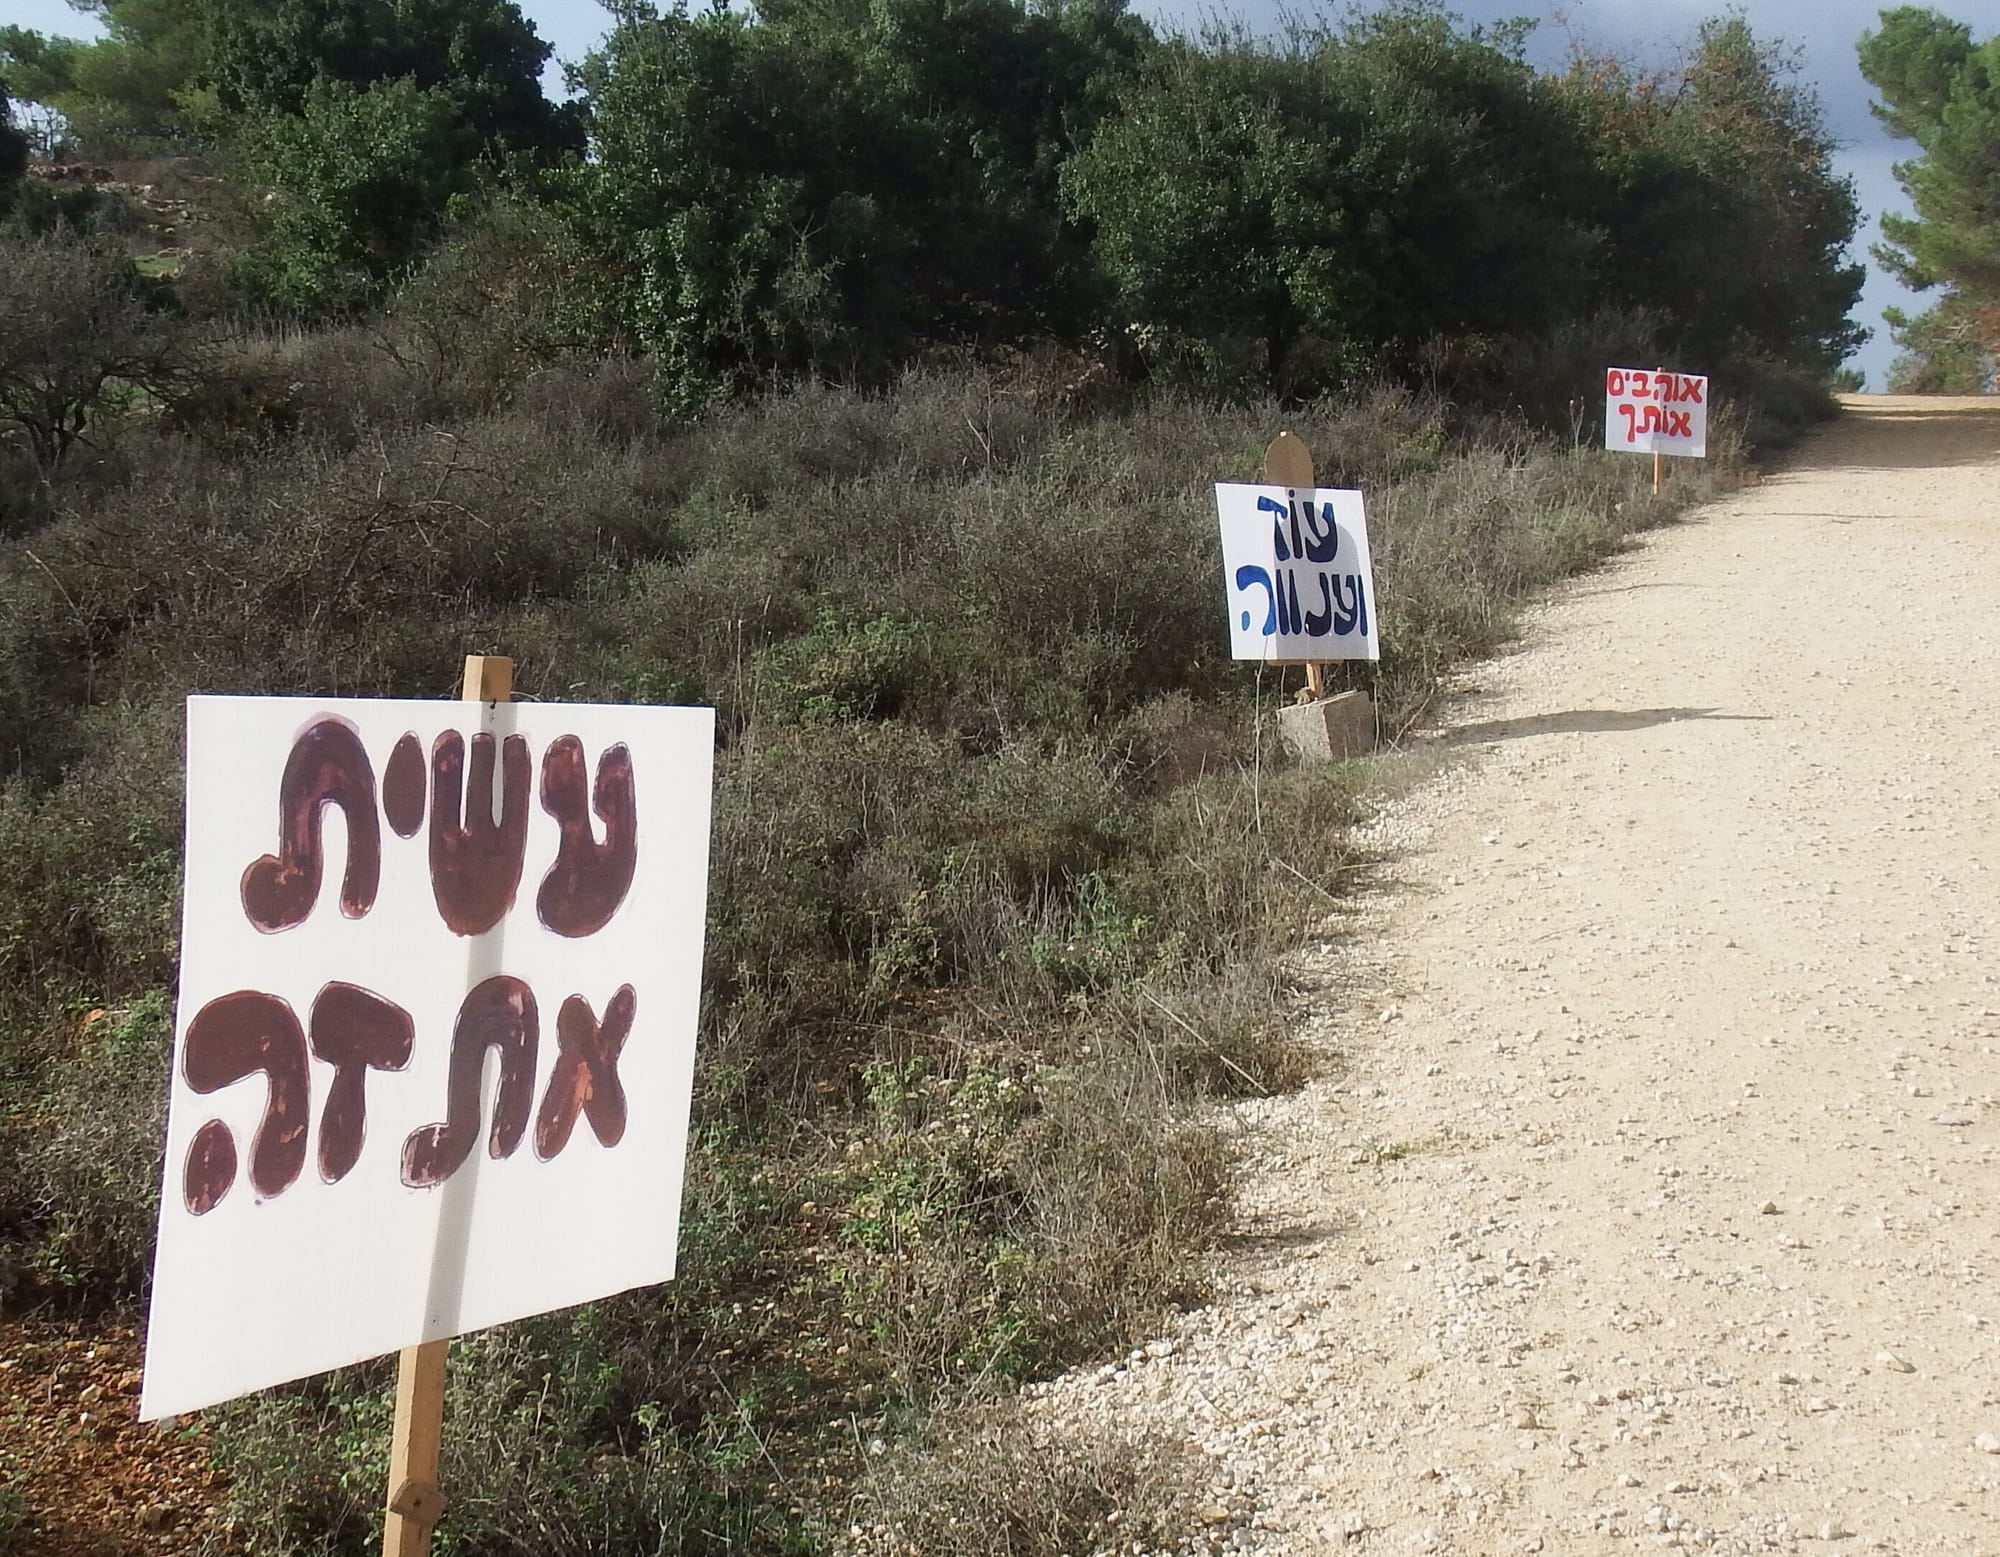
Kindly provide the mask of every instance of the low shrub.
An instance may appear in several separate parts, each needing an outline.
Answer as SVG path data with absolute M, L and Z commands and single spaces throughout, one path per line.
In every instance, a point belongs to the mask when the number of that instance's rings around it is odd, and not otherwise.
M 707 955 L 680 1280 L 461 1342 L 453 1392 L 451 1548 L 462 1556 L 804 1549 L 863 1475 L 881 1550 L 957 1550 L 990 1456 L 1033 1448 L 969 1408 L 1003 1386 L 1126 1344 L 1199 1292 L 1198 1255 L 1228 1214 L 1227 1152 L 1201 1114 L 1208 1101 L 1294 1087 L 1314 1063 L 1287 1035 L 1288 949 L 1364 868 L 1350 830 L 1366 804 L 1358 768 L 1298 769 L 1276 747 L 1275 708 L 1299 678 L 1229 661 L 1218 621 L 1213 482 L 1254 476 L 1270 433 L 1292 425 L 1335 479 L 1367 490 L 1386 658 L 1334 676 L 1375 692 L 1391 732 L 1416 719 L 1451 666 L 1504 640 L 1518 604 L 1727 476 L 1736 442 L 1653 498 L 1647 465 L 1485 420 L 1396 388 L 1288 412 L 1155 395 L 1102 415 L 1064 387 L 966 369 L 913 371 L 890 395 L 817 387 L 672 427 L 652 417 L 647 365 L 628 359 L 539 361 L 471 415 L 443 357 L 414 365 L 355 326 L 260 347 L 244 406 L 282 386 L 283 424 L 127 426 L 99 475 L 58 485 L 33 537 L 0 545 L 0 1077 L 0 1258 L 16 1280 L 77 1302 L 131 1302 L 144 1287 L 175 951 L 182 697 L 193 691 L 450 696 L 460 652 L 512 653 L 521 697 L 713 704 L 720 712 Z M 387 1372 L 375 1365 L 276 1391 L 215 1414 L 238 1542 L 249 1552 L 362 1550 L 379 1515 Z M 1006 1551 L 1070 1552 L 1121 1509 L 1137 1521 L 1146 1451 L 1047 1451 L 997 1516 Z M 906 1438 L 937 1463 L 928 1513 L 875 1478 Z

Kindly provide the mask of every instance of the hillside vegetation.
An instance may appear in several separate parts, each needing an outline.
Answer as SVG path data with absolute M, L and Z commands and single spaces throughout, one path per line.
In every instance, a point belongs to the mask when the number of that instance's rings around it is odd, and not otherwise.
M 1289 767 L 1270 737 L 1289 680 L 1227 659 L 1211 484 L 1253 477 L 1269 436 L 1288 426 L 1370 504 L 1385 659 L 1335 679 L 1374 690 L 1391 735 L 1418 721 L 1450 667 L 1505 640 L 1515 605 L 1742 471 L 1746 451 L 1825 413 L 1859 277 L 1838 258 L 1856 218 L 1813 103 L 1739 20 L 1714 23 L 1667 73 L 1597 59 L 1538 76 L 1512 34 L 1470 34 L 1428 8 L 1400 8 L 1282 40 L 1160 38 L 1116 5 L 903 0 L 692 14 L 629 6 L 562 106 L 534 84 L 547 52 L 511 5 L 483 0 L 107 0 L 97 45 L 0 30 L 0 62 L 20 127 L 0 158 L 0 1213 L 0 1301 L 95 1314 L 142 1303 L 150 1260 L 178 929 L 181 704 L 190 692 L 451 696 L 463 653 L 510 654 L 524 697 L 714 705 L 720 740 L 708 948 L 681 1280 L 471 1338 L 454 1349 L 445 1550 L 466 1555 L 816 1550 L 859 1528 L 908 1550 L 1085 1551 L 1120 1509 L 1133 1539 L 1176 1533 L 1172 1445 L 1058 1452 L 977 1415 L 995 1390 L 1138 1341 L 1165 1306 L 1199 1297 L 1200 1253 L 1228 1217 L 1230 1168 L 1207 1103 L 1295 1085 L 1308 1061 L 1286 1040 L 1284 955 L 1350 888 L 1362 772 Z M 390 1412 L 380 1363 L 209 1412 L 202 1429 L 233 1479 L 225 1542 L 249 1552 L 363 1552 L 376 1539 Z M 1649 463 L 1598 451 L 1603 368 L 1615 362 L 1711 373 L 1720 391 L 1707 459 L 1652 495 Z

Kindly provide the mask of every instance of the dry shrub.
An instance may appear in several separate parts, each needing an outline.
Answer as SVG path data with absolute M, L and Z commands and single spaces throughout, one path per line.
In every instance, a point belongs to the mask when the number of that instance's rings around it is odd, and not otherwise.
M 1088 1437 L 1035 1416 L 983 1407 L 940 1418 L 919 1438 L 872 1457 L 855 1503 L 850 1533 L 835 1548 L 852 1557 L 1073 1557 L 1108 1551 L 1171 1549 L 1198 1529 L 1199 1490 L 1210 1480 L 1203 1457 L 1192 1445 L 1155 1436 L 1123 1435 L 1110 1428 Z

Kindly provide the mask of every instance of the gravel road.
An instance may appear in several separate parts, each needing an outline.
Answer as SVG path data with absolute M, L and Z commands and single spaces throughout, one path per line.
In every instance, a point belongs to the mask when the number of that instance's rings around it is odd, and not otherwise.
M 1029 1408 L 1189 1437 L 1212 1454 L 1214 1544 L 1274 1552 L 1608 1553 L 1661 1548 L 2000 1554 L 2000 799 L 2000 405 L 1865 397 L 1762 484 L 1664 531 L 1536 612 L 1520 652 L 1480 669 L 1436 745 L 1445 761 L 1371 826 L 1387 861 L 1352 933 L 1308 958 L 1312 1032 L 1340 1061 L 1305 1093 L 1242 1109 L 1249 1160 L 1241 1233 L 1226 1251 L 1218 1298 L 1128 1362 L 1041 1387 Z

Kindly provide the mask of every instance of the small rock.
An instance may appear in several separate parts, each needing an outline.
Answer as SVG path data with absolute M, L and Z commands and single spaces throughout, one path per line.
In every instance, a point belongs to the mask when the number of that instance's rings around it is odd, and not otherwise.
M 1209 1504 L 1199 1510 L 1197 1516 L 1206 1525 L 1215 1526 L 1229 1523 L 1232 1517 L 1230 1510 L 1221 1504 Z
M 1806 1402 L 1807 1411 L 1813 1413 L 1823 1413 L 1834 1409 L 1832 1403 L 1822 1396 L 1809 1396 Z
M 1641 1483 L 1638 1477 L 1628 1472 L 1621 1472 L 1615 1479 L 1617 1484 L 1621 1487 L 1631 1489 L 1640 1487 Z
M 1819 1528 L 1819 1539 L 1831 1542 L 1849 1539 L 1852 1534 L 1838 1519 L 1824 1521 Z
M 1177 1349 L 1175 1341 L 1168 1339 L 1161 1339 L 1149 1342 L 1145 1349 L 1148 1356 L 1154 1359 L 1164 1359 L 1173 1355 Z
M 1911 1374 L 1916 1371 L 1915 1366 L 1890 1350 L 1884 1349 L 1877 1353 L 1875 1361 L 1890 1371 L 1902 1374 Z
M 2000 1455 L 2000 1437 L 1990 1432 L 1981 1432 L 1974 1440 L 1974 1447 L 1980 1452 L 1991 1455 Z
M 1775 1201 L 1766 1199 L 1759 1207 L 1759 1214 L 1764 1215 L 1775 1215 L 1779 1213 L 1779 1208 Z
M 1511 1418 L 1513 1427 L 1519 1430 L 1537 1430 L 1542 1426 L 1533 1407 L 1523 1406 L 1515 1409 Z

